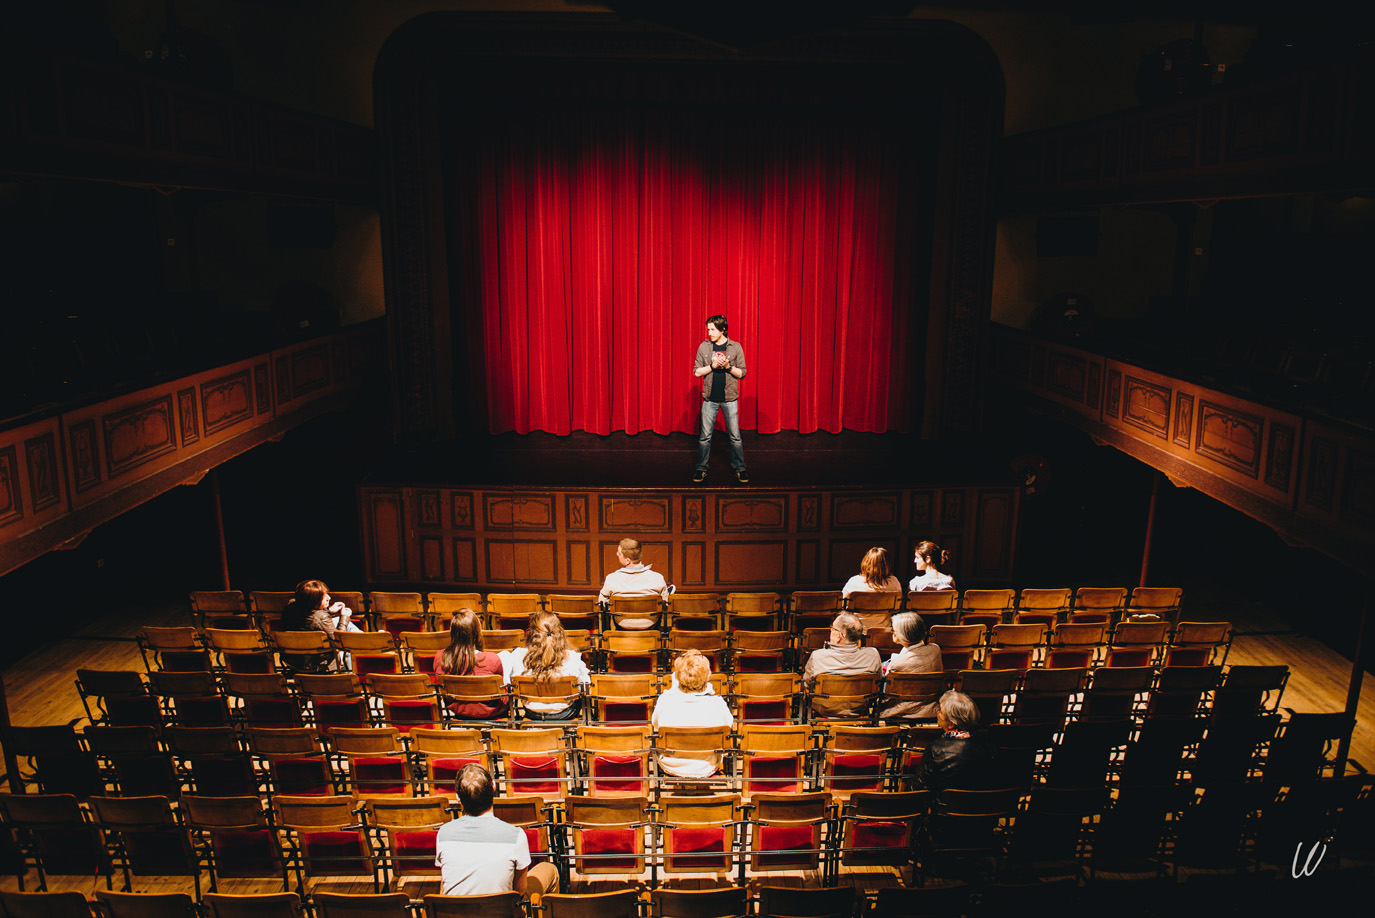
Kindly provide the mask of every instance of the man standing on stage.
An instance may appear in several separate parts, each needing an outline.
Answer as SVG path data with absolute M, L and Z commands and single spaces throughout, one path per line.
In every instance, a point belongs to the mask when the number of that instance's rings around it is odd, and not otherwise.
M 699 455 L 693 482 L 704 482 L 707 473 L 715 421 L 719 410 L 724 409 L 726 424 L 731 444 L 731 465 L 739 483 L 748 483 L 738 416 L 739 380 L 746 376 L 746 365 L 742 347 L 737 341 L 727 339 L 727 321 L 723 315 L 714 315 L 706 321 L 706 340 L 701 343 L 696 355 L 694 375 L 702 379 L 702 401 Z

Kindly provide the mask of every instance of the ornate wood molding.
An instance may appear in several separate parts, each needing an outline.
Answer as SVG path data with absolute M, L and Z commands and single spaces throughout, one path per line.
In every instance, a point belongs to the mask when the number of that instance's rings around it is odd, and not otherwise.
M 1007 584 L 1012 577 L 1021 489 L 1011 483 L 870 491 L 848 489 L 791 491 L 768 489 L 583 489 L 527 490 L 507 487 L 471 488 L 415 483 L 378 483 L 359 486 L 366 578 L 374 586 L 410 584 L 426 589 L 452 588 L 502 591 L 517 588 L 581 591 L 597 588 L 614 568 L 618 540 L 628 535 L 642 539 L 646 561 L 684 590 L 837 588 L 856 571 L 864 552 L 873 545 L 887 546 L 905 572 L 915 542 L 931 537 L 952 551 L 953 573 L 964 582 Z
M 1371 553 L 1375 551 L 1375 434 L 1292 413 L 1107 357 L 1038 338 L 1004 326 L 995 326 L 991 361 L 996 376 L 1007 384 L 991 398 L 1013 398 L 1079 427 L 1101 443 L 1114 446 L 1168 475 L 1172 481 L 1189 485 L 1272 527 L 1288 541 L 1310 546 L 1361 572 L 1368 570 Z M 1054 372 L 1039 376 L 1032 369 L 1037 366 L 1084 366 L 1108 379 L 1107 396 L 1101 401 L 1060 384 Z
M 0 575 L 7 572 L 179 484 L 198 481 L 206 471 L 326 411 L 344 407 L 363 383 L 373 380 L 384 368 L 375 322 L 326 337 L 303 342 L 38 420 L 0 433 Z

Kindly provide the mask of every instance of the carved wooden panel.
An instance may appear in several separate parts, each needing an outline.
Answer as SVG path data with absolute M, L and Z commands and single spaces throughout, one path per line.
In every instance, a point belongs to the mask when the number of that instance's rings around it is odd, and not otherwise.
M 641 540 L 641 562 L 663 575 L 669 583 L 673 583 L 672 543 L 665 541 L 649 541 Z M 616 555 L 620 539 L 600 541 L 600 562 L 601 566 L 595 581 L 599 587 L 610 572 L 620 569 L 621 565 Z
M 706 521 L 705 498 L 700 496 L 684 496 L 682 503 L 682 528 L 685 533 L 700 533 L 705 531 Z
M 1163 439 L 1168 437 L 1168 425 L 1171 401 L 1170 390 L 1128 375 L 1125 380 L 1125 399 L 1122 417 L 1124 421 L 1149 432 Z
M 58 462 L 58 454 L 54 434 L 50 432 L 25 440 L 25 451 L 26 469 L 29 485 L 30 505 L 35 515 L 61 502 L 61 479 Z
M 420 536 L 420 545 L 421 577 L 428 581 L 443 581 L 448 579 L 445 575 L 443 542 L 439 536 Z
M 991 576 L 1010 568 L 1010 554 L 1012 546 L 1012 526 L 1015 503 L 1012 489 L 981 489 L 978 495 L 975 559 L 974 569 L 977 576 Z
M 486 539 L 484 544 L 486 559 L 486 578 L 488 583 L 541 583 L 550 584 L 558 582 L 557 545 L 553 540 L 502 540 Z
M 1309 505 L 1325 511 L 1332 511 L 1337 475 L 1337 444 L 1325 438 L 1315 436 L 1312 438 L 1308 466 L 1306 500 Z
M 820 571 L 821 543 L 817 540 L 797 540 L 796 582 L 815 585 L 819 581 Z
M 766 585 L 783 583 L 788 580 L 788 542 L 782 539 L 766 541 L 718 541 L 714 543 L 716 582 L 724 586 Z
M 779 532 L 786 531 L 788 522 L 787 497 L 781 495 L 764 497 L 719 497 L 716 502 L 717 512 L 717 532 L 746 531 L 766 531 Z
M 1254 477 L 1258 476 L 1262 439 L 1263 419 L 1231 408 L 1200 400 L 1196 451 L 1201 455 Z
M 328 347 L 324 343 L 293 352 L 290 356 L 291 390 L 294 398 L 328 387 L 330 383 L 330 367 Z
M 803 494 L 798 497 L 798 529 L 806 531 L 812 531 L 818 529 L 821 524 L 821 498 L 813 494 Z
M 478 583 L 477 550 L 476 539 L 467 538 L 455 538 L 453 542 L 453 568 L 454 580 L 459 582 Z
M 181 446 L 185 447 L 199 440 L 200 436 L 196 392 L 194 388 L 188 388 L 177 391 L 177 403 L 181 436 Z
M 957 529 L 963 526 L 964 521 L 965 491 L 956 489 L 946 489 L 941 494 L 940 529 Z
M 1088 380 L 1085 398 L 1086 405 L 1095 411 L 1099 411 L 1102 386 L 1102 367 L 1099 362 L 1094 361 L 1089 364 L 1088 371 Z
M 457 529 L 470 530 L 474 528 L 473 505 L 473 494 L 469 492 L 451 492 L 452 512 L 452 526 Z
M 1266 463 L 1265 484 L 1287 494 L 1291 485 L 1295 444 L 1295 430 L 1291 425 L 1271 421 Z
M 163 396 L 124 410 L 104 415 L 102 421 L 107 477 L 114 478 L 176 449 L 172 401 L 171 396 Z
M 24 514 L 18 463 L 16 448 L 11 445 L 0 450 L 0 526 L 5 526 L 22 519 Z
M 1172 442 L 1186 450 L 1190 448 L 1192 439 L 1194 397 L 1176 390 L 1175 397 L 1174 420 Z
M 565 526 L 567 530 L 575 532 L 585 532 L 589 530 L 588 497 L 583 494 L 568 494 L 565 501 Z
M 94 420 L 85 420 L 71 426 L 69 430 L 72 471 L 75 490 L 79 493 L 88 490 L 98 484 L 101 480 Z
M 206 435 L 209 436 L 236 424 L 249 420 L 255 414 L 251 402 L 249 371 L 245 369 L 238 372 L 202 383 L 200 387 L 202 411 Z
M 588 586 L 591 582 L 591 543 L 585 540 L 570 540 L 567 544 L 567 583 Z
M 896 493 L 872 493 L 852 494 L 838 493 L 832 497 L 832 515 L 831 528 L 836 529 L 875 528 L 891 527 L 899 525 L 900 502 Z
M 288 356 L 284 355 L 275 357 L 274 365 L 276 405 L 280 406 L 290 401 L 292 397 L 290 386 L 290 361 Z
M 555 513 L 554 498 L 552 494 L 515 493 L 510 494 L 488 493 L 483 495 L 485 529 L 553 531 L 555 527 Z
M 933 516 L 934 492 L 927 490 L 921 490 L 911 492 L 910 526 L 914 528 L 925 527 L 932 525 Z
M 366 492 L 366 519 L 368 523 L 370 537 L 367 541 L 371 577 L 375 579 L 402 579 L 406 578 L 404 511 L 401 490 L 370 490 Z
M 1108 381 L 1107 396 L 1104 408 L 1106 414 L 1114 418 L 1118 418 L 1121 398 L 1122 380 L 1122 373 L 1111 368 L 1108 372 Z
M 416 522 L 418 526 L 437 527 L 441 525 L 441 516 L 440 495 L 438 490 L 416 490 Z
M 1084 401 L 1087 382 L 1087 362 L 1081 357 L 1054 350 L 1048 355 L 1046 385 L 1048 389 L 1072 400 L 1080 402 Z
M 1375 454 L 1354 448 L 1348 448 L 1346 466 L 1341 490 L 1340 515 L 1343 519 L 1367 527 L 1375 523 Z
M 667 496 L 627 497 L 604 495 L 599 498 L 600 514 L 600 528 L 604 531 L 621 531 L 634 538 L 634 533 L 651 532 L 669 532 L 672 528 L 671 502 Z
M 860 564 L 867 551 L 872 547 L 881 547 L 887 549 L 892 574 L 900 576 L 901 558 L 896 537 L 886 535 L 867 539 L 831 539 L 828 546 L 826 582 L 836 584 L 836 589 L 854 575 L 860 573 Z
M 683 542 L 683 572 L 681 578 L 681 582 L 686 585 L 699 586 L 705 585 L 708 581 L 706 569 L 706 543 L 698 541 Z
M 272 409 L 272 397 L 269 364 L 265 362 L 254 366 L 253 370 L 254 376 L 254 389 L 256 404 L 256 414 L 266 414 Z

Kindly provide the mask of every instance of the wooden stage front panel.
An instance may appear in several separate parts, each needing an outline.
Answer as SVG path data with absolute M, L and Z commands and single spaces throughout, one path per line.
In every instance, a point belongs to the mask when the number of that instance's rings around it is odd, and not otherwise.
M 581 592 L 598 589 L 615 562 L 616 542 L 627 535 L 643 541 L 646 561 L 684 592 L 813 589 L 837 588 L 856 572 L 865 550 L 874 545 L 886 547 L 904 584 L 912 575 L 912 548 L 919 540 L 933 539 L 951 552 L 950 569 L 962 586 L 1010 582 L 1015 551 L 1020 491 L 1012 485 L 877 489 L 533 489 L 373 484 L 359 487 L 364 569 L 369 584 L 500 591 L 514 587 L 535 592 Z

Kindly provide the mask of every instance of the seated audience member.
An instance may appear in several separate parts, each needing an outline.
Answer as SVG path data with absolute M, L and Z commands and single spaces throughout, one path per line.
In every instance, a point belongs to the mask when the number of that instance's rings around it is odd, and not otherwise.
M 715 694 L 710 682 L 711 668 L 705 656 L 699 650 L 687 650 L 674 661 L 672 685 L 661 694 L 656 704 L 652 718 L 653 727 L 731 727 L 735 721 L 724 699 Z M 720 756 L 716 753 L 705 753 L 696 758 L 685 755 L 671 756 L 660 753 L 658 761 L 660 770 L 675 776 L 687 778 L 706 778 L 716 773 L 720 766 Z
M 860 573 L 851 577 L 843 587 L 842 594 L 846 598 L 857 592 L 888 592 L 901 593 L 902 589 L 900 581 L 891 574 L 886 550 L 880 547 L 872 547 L 866 553 L 861 563 Z
M 639 598 L 655 597 L 664 602 L 668 601 L 670 589 L 663 575 L 641 563 L 642 545 L 637 539 L 625 538 L 620 541 L 616 553 L 617 560 L 623 566 L 607 575 L 598 597 L 598 602 L 605 606 L 612 597 Z M 657 616 L 653 618 L 622 618 L 616 623 L 617 627 L 629 630 L 645 630 L 655 627 L 658 622 Z
M 492 812 L 494 789 L 490 773 L 480 765 L 468 764 L 461 769 L 455 781 L 455 791 L 462 810 L 460 817 L 443 825 L 436 835 L 436 865 L 442 869 L 442 895 L 486 895 L 515 891 L 527 896 L 557 892 L 559 880 L 556 867 L 546 862 L 532 866 L 525 830 L 500 821 Z
M 508 681 L 513 681 L 517 676 L 532 675 L 538 683 L 562 677 L 574 677 L 578 683 L 590 684 L 590 674 L 579 653 L 571 649 L 563 628 L 557 616 L 548 612 L 536 612 L 531 618 L 525 646 L 501 654 Z M 527 714 L 532 720 L 569 721 L 579 713 L 580 703 L 576 701 L 566 705 L 558 701 L 526 701 L 525 706 Z
M 321 631 L 332 639 L 337 630 L 360 631 L 351 621 L 353 611 L 341 601 L 332 602 L 327 586 L 320 580 L 306 580 L 297 584 L 293 598 L 286 606 L 277 627 L 283 631 Z M 319 654 L 287 654 L 286 663 L 296 672 L 310 673 L 333 672 L 347 669 L 347 656 L 341 652 L 327 651 Z
M 503 663 L 499 655 L 482 650 L 481 620 L 473 610 L 467 607 L 458 610 L 450 622 L 450 645 L 434 657 L 434 675 L 500 675 L 506 683 Z M 488 719 L 505 713 L 506 705 L 502 703 L 463 702 L 451 701 L 447 707 L 456 717 L 471 719 Z
M 909 583 L 909 591 L 940 590 L 956 590 L 954 578 L 938 570 L 939 566 L 947 564 L 949 560 L 949 553 L 931 541 L 921 541 L 915 547 L 914 560 L 918 572 Z
M 906 612 L 894 616 L 892 622 L 892 632 L 895 642 L 900 645 L 900 651 L 892 656 L 883 666 L 883 673 L 930 673 L 943 671 L 943 663 L 939 646 L 927 642 L 927 626 L 919 614 Z M 922 705 L 909 702 L 903 702 L 892 705 L 883 711 L 883 717 L 932 718 L 936 716 L 937 702 Z
M 842 612 L 833 620 L 827 645 L 810 654 L 804 669 L 803 678 L 804 689 L 814 689 L 817 677 L 822 674 L 848 675 L 881 672 L 882 661 L 878 650 L 871 647 L 861 647 L 858 643 L 863 633 L 859 619 L 851 613 Z M 856 713 L 844 703 L 815 697 L 812 702 L 813 712 L 826 715 L 843 715 Z
M 939 700 L 936 713 L 937 723 L 943 734 L 931 741 L 924 753 L 918 776 L 918 785 L 932 791 L 939 800 L 940 792 L 948 788 L 969 789 L 985 789 L 991 777 L 994 754 L 993 747 L 978 733 L 979 711 L 976 703 L 968 696 L 956 691 L 947 691 Z

